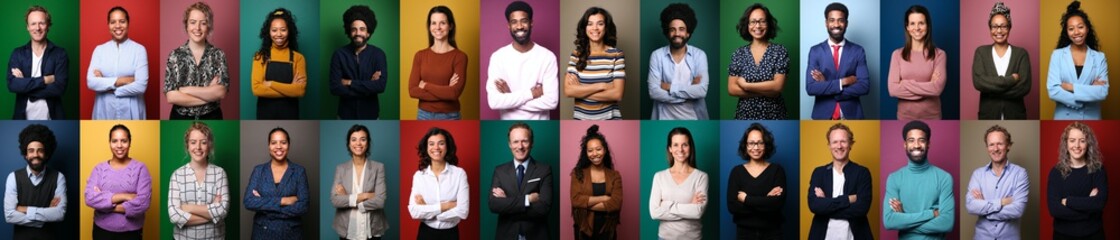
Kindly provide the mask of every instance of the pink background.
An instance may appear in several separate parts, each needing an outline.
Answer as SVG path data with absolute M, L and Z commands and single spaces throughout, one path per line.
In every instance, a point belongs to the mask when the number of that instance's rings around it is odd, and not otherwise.
M 960 120 L 976 120 L 979 106 L 979 93 L 972 85 L 972 67 L 975 49 L 982 45 L 993 44 L 987 22 L 992 7 L 997 0 L 961 0 L 960 5 L 960 37 L 961 51 L 959 55 L 960 61 Z M 1041 78 L 1039 71 L 1040 55 L 1049 53 L 1039 53 L 1039 22 L 1038 18 L 1039 10 L 1038 0 L 1000 0 L 1011 9 L 1011 16 L 1012 29 L 1009 41 L 1011 45 L 1025 48 L 1030 56 L 1032 80 L 1031 91 L 1024 99 L 1027 111 L 1027 119 L 1039 119 L 1039 82 Z
M 594 124 L 598 124 L 600 133 L 605 136 L 613 157 L 614 169 L 620 172 L 623 182 L 623 207 L 621 211 L 621 222 L 618 228 L 618 239 L 639 239 L 640 198 L 639 177 L 640 172 L 639 163 L 641 159 L 639 155 L 640 148 L 639 141 L 639 121 L 633 120 L 598 121 L 561 120 L 560 150 L 561 166 L 555 173 L 561 176 L 560 183 L 560 239 L 575 239 L 572 227 L 573 223 L 571 212 L 570 188 L 571 178 L 570 174 L 579 157 L 581 139 L 586 133 L 587 128 Z
M 959 219 L 964 207 L 959 204 L 959 193 L 956 187 L 960 185 L 959 166 L 959 142 L 960 138 L 959 121 L 953 120 L 940 120 L 936 121 L 925 121 L 930 127 L 932 133 L 928 147 L 928 160 L 934 165 L 949 173 L 953 179 L 952 187 L 954 194 L 954 203 L 958 203 L 955 208 L 955 219 Z M 880 139 L 881 147 L 880 172 L 878 178 L 878 187 L 875 196 L 884 197 L 886 188 L 886 179 L 891 173 L 906 166 L 909 160 L 906 156 L 902 134 L 903 126 L 909 121 L 880 121 Z M 887 230 L 880 223 L 880 237 L 884 240 L 894 240 L 898 238 L 897 231 Z M 959 239 L 959 221 L 955 221 L 953 231 L 945 235 L 946 239 Z M 882 204 L 871 207 L 882 209 Z M 884 204 L 888 201 L 884 200 L 879 203 Z
M 229 74 L 229 85 L 226 96 L 221 102 L 222 115 L 224 119 L 239 119 L 239 65 L 237 61 L 239 57 L 238 44 L 239 40 L 238 25 L 239 1 L 202 0 L 209 5 L 214 16 L 214 20 L 209 39 L 209 43 L 222 50 L 226 55 Z M 163 94 L 164 82 L 166 75 L 166 65 L 170 52 L 188 41 L 185 26 L 182 21 L 184 10 L 196 1 L 184 1 L 160 0 L 160 29 L 158 51 L 158 57 L 149 56 L 150 59 L 158 59 L 158 76 L 152 72 L 149 85 L 158 82 L 159 106 L 159 113 L 160 119 L 168 119 L 171 106 L 167 101 L 166 95 Z M 148 115 L 155 115 L 151 111 Z
M 515 0 L 501 0 L 499 1 L 485 1 L 481 2 L 480 37 L 480 80 L 479 89 L 480 119 L 487 120 L 495 120 L 500 119 L 499 112 L 490 108 L 487 100 L 486 81 L 488 74 L 489 60 L 494 51 L 513 42 L 510 35 L 505 15 L 505 10 L 508 4 Z M 531 40 L 555 53 L 559 50 L 559 0 L 524 0 L 533 8 L 533 22 L 531 36 Z M 556 109 L 550 112 L 551 119 L 559 119 L 559 103 Z M 563 69 L 558 66 L 558 74 L 564 71 L 566 67 L 566 61 Z

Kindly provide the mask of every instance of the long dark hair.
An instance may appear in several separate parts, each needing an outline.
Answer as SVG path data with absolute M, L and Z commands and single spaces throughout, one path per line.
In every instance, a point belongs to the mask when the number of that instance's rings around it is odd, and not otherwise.
M 259 37 L 261 40 L 261 45 L 257 52 L 255 53 L 254 60 L 261 60 L 262 64 L 266 64 L 270 61 L 271 53 L 271 46 L 273 42 L 270 35 L 270 28 L 271 22 L 275 19 L 283 19 L 288 30 L 287 43 L 288 48 L 292 51 L 299 51 L 298 37 L 299 33 L 294 17 L 290 11 L 284 8 L 279 8 L 273 11 L 270 11 L 262 25 L 260 30 Z
M 593 165 L 587 153 L 587 144 L 591 139 L 599 140 L 602 144 L 604 151 L 603 159 L 601 164 L 604 168 L 613 169 L 613 162 L 610 148 L 604 136 L 599 131 L 599 125 L 593 125 L 586 130 L 586 135 L 581 138 L 580 146 L 581 150 L 578 161 L 575 167 L 573 168 L 572 173 L 577 179 L 582 181 L 584 176 L 582 170 Z
M 934 59 L 936 52 L 936 47 L 933 41 L 933 24 L 928 9 L 920 5 L 914 5 L 908 8 L 904 16 L 904 27 L 908 25 L 909 15 L 917 13 L 923 15 L 927 25 L 926 36 L 923 38 L 922 43 L 925 49 L 925 59 Z M 908 62 L 910 61 L 910 54 L 912 47 L 912 36 L 905 32 L 906 42 L 901 53 L 902 59 Z
M 672 146 L 672 137 L 678 135 L 682 135 L 688 138 L 687 143 L 689 147 L 688 157 L 685 162 L 685 163 L 691 167 L 696 168 L 696 149 L 692 135 L 688 129 L 683 127 L 676 127 L 671 130 L 668 135 L 666 144 L 666 148 L 668 155 L 669 166 L 673 167 L 675 163 L 672 154 L 669 150 Z
M 1082 17 L 1088 31 L 1086 36 L 1085 43 L 1089 48 L 1100 51 L 1101 50 L 1099 44 L 1098 39 L 1093 26 L 1089 18 L 1085 12 L 1080 9 L 1080 1 L 1073 1 L 1067 8 L 1066 12 L 1062 14 L 1061 23 L 1061 30 L 1059 36 L 1059 40 L 1056 48 L 1062 48 L 1071 45 L 1072 41 L 1066 32 L 1068 19 L 1074 16 Z
M 427 133 L 422 137 L 417 147 L 420 160 L 418 170 L 421 171 L 431 165 L 432 158 L 427 153 L 427 142 L 431 136 L 440 135 L 445 137 L 447 148 L 444 158 L 445 162 L 452 165 L 457 165 L 459 159 L 456 154 L 457 150 L 455 142 L 450 132 L 444 129 L 435 127 L 429 129 Z
M 589 21 L 589 17 L 593 15 L 599 14 L 603 15 L 606 28 L 605 34 L 603 38 L 604 45 L 613 47 L 617 45 L 616 27 L 610 14 L 605 9 L 598 7 L 592 7 L 587 9 L 577 24 L 577 32 L 575 42 L 578 60 L 576 64 L 577 70 L 582 71 L 586 68 L 590 51 L 590 39 L 586 33 L 586 29 Z
M 430 9 L 427 15 L 427 20 L 425 23 L 425 27 L 427 30 L 431 23 L 431 16 L 436 13 L 440 13 L 445 15 L 447 19 L 450 29 L 447 36 L 449 44 L 453 47 L 458 48 L 455 38 L 456 32 L 457 27 L 451 9 L 445 6 L 441 5 L 440 6 L 436 6 Z M 430 48 L 434 43 L 434 38 L 429 29 L 428 36 L 428 43 Z
M 345 145 L 348 153 L 353 157 L 353 153 L 349 151 L 349 144 L 350 138 L 354 133 L 359 132 L 363 132 L 367 134 L 367 145 L 363 152 L 363 156 L 368 159 L 369 157 L 370 145 L 372 145 L 369 131 L 367 127 L 363 125 L 359 124 L 354 124 L 348 131 L 346 138 Z

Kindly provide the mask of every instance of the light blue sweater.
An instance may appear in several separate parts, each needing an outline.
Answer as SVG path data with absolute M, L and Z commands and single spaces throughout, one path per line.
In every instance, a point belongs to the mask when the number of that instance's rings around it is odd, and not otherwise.
M 955 218 L 955 204 L 953 190 L 953 179 L 949 173 L 931 164 L 927 160 L 920 163 L 909 161 L 908 165 L 890 174 L 887 179 L 887 185 L 883 202 L 883 224 L 886 229 L 899 231 L 899 239 L 943 239 L 947 233 L 953 230 Z M 902 202 L 904 212 L 895 212 L 890 208 L 889 200 L 896 198 Z M 938 210 L 940 216 L 934 217 L 934 209 Z

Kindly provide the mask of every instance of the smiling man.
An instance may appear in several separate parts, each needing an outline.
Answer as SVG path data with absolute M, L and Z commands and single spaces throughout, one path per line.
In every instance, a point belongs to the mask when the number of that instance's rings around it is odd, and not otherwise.
M 904 144 L 909 161 L 907 166 L 899 169 L 889 175 L 887 179 L 883 203 L 883 226 L 889 230 L 897 230 L 899 239 L 944 239 L 947 233 L 953 229 L 955 218 L 955 202 L 953 194 L 953 180 L 951 175 L 942 169 L 931 164 L 928 159 L 931 131 L 930 127 L 923 121 L 911 121 L 904 126 L 902 133 Z
M 519 239 L 524 240 L 549 239 L 548 217 L 552 206 L 552 171 L 550 165 L 538 162 L 530 156 L 533 142 L 533 134 L 530 126 L 519 121 L 511 126 L 508 134 L 509 146 L 513 156 L 513 161 L 499 165 L 494 170 L 492 174 L 491 191 L 489 198 L 489 207 L 491 212 L 499 214 L 495 235 L 496 239 Z
M 1027 204 L 1029 191 L 1029 183 L 1028 174 L 1025 169 L 1009 161 L 1008 154 L 1012 145 L 1011 135 L 1007 129 L 998 125 L 994 125 L 987 130 L 984 136 L 984 142 L 987 150 L 990 163 L 973 171 L 966 195 L 966 206 L 968 213 L 978 217 L 975 228 L 974 239 L 1020 239 L 1019 223 Z
M 56 120 L 63 119 L 62 96 L 66 90 L 69 73 L 69 59 L 65 49 L 47 39 L 47 35 L 52 24 L 50 15 L 44 7 L 36 5 L 29 8 L 26 15 L 27 30 L 31 38 L 27 44 L 14 49 L 11 54 L 8 64 L 7 84 L 8 90 L 17 95 L 14 103 L 12 120 Z
M 56 239 L 56 233 L 61 230 L 58 225 L 64 218 L 67 201 L 66 196 L 65 178 L 63 174 L 54 169 L 47 168 L 46 164 L 50 160 L 57 146 L 56 138 L 53 133 L 48 127 L 38 124 L 32 124 L 23 129 L 19 135 L 20 153 L 27 162 L 27 167 L 16 170 L 8 175 L 6 179 L 6 189 L 4 193 L 4 213 L 5 221 L 14 225 L 12 239 L 20 240 L 27 239 Z
M 558 101 L 558 90 L 557 57 L 553 52 L 531 40 L 533 21 L 533 10 L 529 4 L 522 1 L 516 1 L 509 4 L 505 11 L 508 29 L 513 40 L 510 44 L 500 48 L 491 55 L 487 71 L 487 79 L 485 85 L 489 107 L 500 112 L 501 120 L 550 120 L 549 112 L 557 107 Z
M 377 22 L 375 14 L 367 5 L 355 5 L 345 11 L 343 15 L 343 26 L 350 41 L 347 45 L 339 48 L 335 51 L 330 61 L 329 79 L 330 83 L 330 92 L 339 97 L 339 103 L 337 109 L 337 118 L 342 119 L 378 119 L 380 115 L 379 95 L 386 90 L 388 76 L 386 54 L 382 49 L 367 43 L 377 28 Z
M 850 156 L 855 140 L 852 130 L 842 123 L 837 123 L 828 130 L 826 137 L 832 158 L 830 163 L 816 168 L 812 173 L 808 197 L 808 207 L 814 214 L 808 239 L 873 239 L 867 215 L 871 207 L 872 195 L 872 177 L 869 169 L 852 161 Z

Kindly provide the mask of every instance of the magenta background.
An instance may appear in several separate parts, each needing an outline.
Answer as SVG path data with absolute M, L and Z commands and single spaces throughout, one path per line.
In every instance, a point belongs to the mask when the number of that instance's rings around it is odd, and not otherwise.
M 571 180 L 570 174 L 579 157 L 581 139 L 586 133 L 587 128 L 594 124 L 598 124 L 600 133 L 604 135 L 613 155 L 614 169 L 620 172 L 623 182 L 623 206 L 621 212 L 621 222 L 618 228 L 618 239 L 639 239 L 640 213 L 639 209 L 642 196 L 639 189 L 640 159 L 639 154 L 640 148 L 639 139 L 639 120 L 588 121 L 564 120 L 561 122 L 560 147 L 560 169 L 556 170 L 555 174 L 560 175 L 560 239 L 574 239 L 572 227 L 570 184 Z
M 209 42 L 223 51 L 226 55 L 229 74 L 229 85 L 227 93 L 221 104 L 223 118 L 229 120 L 239 119 L 239 65 L 237 61 L 239 57 L 239 27 L 239 5 L 239 1 L 201 0 L 209 5 L 214 16 L 214 21 L 209 38 Z M 185 25 L 183 23 L 183 14 L 187 7 L 197 1 L 160 0 L 160 27 L 158 51 L 158 77 L 154 72 L 148 84 L 158 82 L 159 106 L 159 119 L 168 119 L 171 106 L 163 92 L 166 73 L 166 65 L 170 52 L 188 41 Z M 148 115 L 155 115 L 151 111 Z M 157 58 L 152 55 L 148 58 Z
M 997 0 L 961 0 L 960 5 L 960 61 L 960 120 L 974 120 L 978 119 L 979 92 L 972 86 L 972 67 L 975 49 L 982 45 L 993 44 L 987 24 L 990 10 Z M 1042 53 L 1037 52 L 1039 48 L 1039 3 L 1035 0 L 999 0 L 1011 9 L 1011 17 L 1012 28 L 1009 42 L 1014 46 L 1025 48 L 1030 56 L 1032 75 L 1031 91 L 1024 99 L 1027 111 L 1027 119 L 1039 119 L 1040 79 L 1039 67 L 1040 62 L 1039 58 Z
M 505 15 L 505 10 L 508 4 L 515 0 L 496 0 L 492 1 L 482 1 L 480 19 L 480 45 L 480 81 L 479 88 L 480 120 L 495 120 L 500 119 L 499 111 L 489 108 L 485 86 L 488 75 L 488 70 L 490 55 L 498 49 L 513 42 L 509 32 Z M 529 3 L 533 10 L 533 27 L 531 35 L 532 41 L 547 48 L 555 54 L 559 51 L 559 8 L 559 0 L 523 0 Z M 557 108 L 550 112 L 551 119 L 559 119 L 559 103 Z M 566 70 L 566 62 L 562 64 L 564 68 L 558 67 L 558 74 Z M 556 80 L 559 81 L 559 74 Z
M 954 203 L 957 203 L 955 210 L 955 219 L 959 219 L 964 207 L 960 205 L 958 187 L 960 183 L 959 168 L 960 147 L 959 146 L 960 135 L 959 121 L 953 120 L 939 120 L 935 121 L 924 121 L 930 126 L 931 132 L 928 156 L 928 160 L 934 165 L 949 173 L 953 179 L 952 187 L 954 194 Z M 878 178 L 878 187 L 875 196 L 884 197 L 886 188 L 886 178 L 893 172 L 905 166 L 908 162 L 904 148 L 904 142 L 902 136 L 902 128 L 909 121 L 880 121 L 880 139 L 881 147 L 880 172 Z M 880 237 L 884 240 L 894 240 L 898 238 L 898 231 L 888 230 L 880 224 Z M 960 225 L 959 220 L 955 220 L 953 231 L 946 234 L 946 239 L 959 239 L 959 233 Z M 871 206 L 882 209 L 882 205 Z M 886 204 L 886 199 L 879 203 Z

